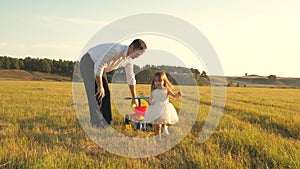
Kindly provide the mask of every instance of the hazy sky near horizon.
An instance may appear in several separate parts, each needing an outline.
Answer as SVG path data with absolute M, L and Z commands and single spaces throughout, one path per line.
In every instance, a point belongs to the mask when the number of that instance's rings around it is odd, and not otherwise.
M 0 7 L 0 56 L 8 56 L 22 58 L 29 56 L 33 57 L 69 60 L 77 60 L 89 39 L 105 26 L 124 17 L 144 13 L 157 13 L 166 14 L 180 18 L 195 26 L 209 41 L 217 53 L 226 76 L 242 76 L 246 73 L 266 76 L 271 74 L 287 77 L 300 77 L 299 65 L 300 61 L 300 21 L 300 0 L 285 1 L 281 0 L 247 1 L 231 0 L 209 1 L 200 0 L 184 1 L 177 0 L 171 1 L 137 1 L 133 0 L 127 2 L 114 0 L 110 1 L 93 0 L 88 2 L 76 0 L 60 1 L 46 1 L 34 0 L 20 1 L 14 0 L 6 1 L 2 0 Z M 159 57 L 155 57 L 151 60 L 140 60 L 139 64 L 154 64 L 159 62 Z M 186 62 L 186 66 L 199 68 L 201 72 L 204 68 L 196 62 L 191 63 Z M 177 59 L 164 64 L 175 64 L 182 63 Z M 150 49 L 158 44 L 153 45 L 151 41 L 146 43 Z M 166 56 L 172 58 L 171 51 L 165 51 Z M 160 53 L 156 50 L 149 53 L 154 55 Z M 180 58 L 182 53 L 174 51 L 178 54 Z M 183 60 L 187 60 L 189 56 L 185 56 Z

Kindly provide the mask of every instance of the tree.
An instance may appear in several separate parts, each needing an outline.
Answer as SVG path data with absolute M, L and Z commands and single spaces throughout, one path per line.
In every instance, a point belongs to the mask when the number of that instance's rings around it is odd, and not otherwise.
M 272 81 L 276 81 L 276 77 L 277 79 L 276 75 L 270 75 L 269 74 L 268 79 Z
M 18 59 L 20 69 L 23 70 L 25 69 L 24 60 L 22 59 Z
M 33 62 L 31 57 L 26 57 L 24 60 L 24 69 L 27 70 L 33 70 Z
M 1 56 L 0 58 L 0 69 L 4 68 L 3 67 L 3 60 Z
M 230 87 L 234 86 L 232 81 L 229 81 L 227 85 L 229 87 Z
M 10 64 L 9 68 L 12 69 L 20 69 L 19 62 L 17 58 L 8 58 L 10 63 Z
M 0 59 L 0 69 L 4 69 L 5 68 L 4 63 L 4 57 L 1 56 Z
M 51 73 L 59 73 L 60 65 L 59 66 L 59 61 L 53 60 L 52 61 L 52 66 L 53 64 L 51 71 Z
M 200 73 L 198 69 L 191 68 L 191 72 L 195 75 L 200 75 Z
M 41 70 L 39 71 L 49 73 L 51 72 L 51 68 L 50 64 L 46 59 L 42 59 L 40 62 L 41 66 Z
M 3 63 L 1 64 L 3 64 L 2 68 L 6 69 L 10 69 L 10 62 L 8 57 L 6 56 L 4 56 L 3 59 Z
M 207 78 L 207 75 L 205 71 L 202 71 L 201 76 L 202 77 Z
M 149 69 L 151 66 L 148 64 L 144 66 L 143 69 Z
M 150 84 L 154 75 L 157 70 L 155 69 L 145 69 L 141 71 L 137 74 L 136 75 L 136 79 L 137 83 L 146 84 Z
M 68 76 L 71 76 L 71 78 L 74 70 L 75 62 L 69 61 L 68 65 L 69 69 L 68 72 Z

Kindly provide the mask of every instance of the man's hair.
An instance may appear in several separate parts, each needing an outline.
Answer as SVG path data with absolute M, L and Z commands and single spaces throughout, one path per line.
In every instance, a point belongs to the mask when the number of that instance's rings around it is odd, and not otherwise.
M 133 45 L 133 49 L 139 49 L 140 50 L 147 49 L 146 43 L 142 40 L 140 39 L 135 39 L 129 46 Z

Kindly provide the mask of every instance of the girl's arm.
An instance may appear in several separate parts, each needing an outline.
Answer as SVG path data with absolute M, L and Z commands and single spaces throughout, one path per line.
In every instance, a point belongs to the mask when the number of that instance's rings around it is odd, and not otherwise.
M 149 105 L 152 105 L 153 104 L 153 100 L 152 91 L 150 94 L 149 100 L 147 100 Z
M 167 89 L 168 94 L 167 92 L 167 94 L 171 96 L 173 98 L 180 98 L 178 97 L 182 96 L 182 94 L 183 93 L 179 92 L 176 94 L 175 94 L 169 89 Z

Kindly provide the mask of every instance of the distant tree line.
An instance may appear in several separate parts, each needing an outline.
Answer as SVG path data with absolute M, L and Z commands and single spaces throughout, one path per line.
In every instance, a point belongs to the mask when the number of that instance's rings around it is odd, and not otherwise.
M 0 69 L 16 69 L 30 71 L 35 71 L 54 74 L 71 77 L 72 79 L 81 81 L 79 69 L 79 62 L 62 60 L 60 58 L 58 61 L 45 58 L 43 59 L 27 57 L 23 59 L 15 58 L 4 56 L 0 56 Z M 201 74 L 198 69 L 163 65 L 159 66 L 147 64 L 142 68 L 134 64 L 134 72 L 136 76 L 137 83 L 142 83 L 147 84 L 151 83 L 153 75 L 158 71 L 165 71 L 167 74 L 169 80 L 174 84 L 179 84 L 194 85 L 192 84 L 200 85 L 204 85 L 203 80 L 209 81 L 209 78 L 204 70 Z M 108 82 L 119 82 L 121 83 L 126 82 L 125 70 L 123 67 L 118 69 L 107 73 Z M 78 69 L 73 69 L 76 67 Z
M 46 58 L 42 59 L 36 58 L 27 57 L 23 59 L 13 58 L 5 56 L 0 56 L 0 69 L 16 69 L 30 71 L 37 71 L 47 73 L 57 74 L 65 76 L 72 77 L 74 68 L 74 66 L 76 62 L 63 60 L 59 59 L 58 61 L 56 60 L 51 60 Z

